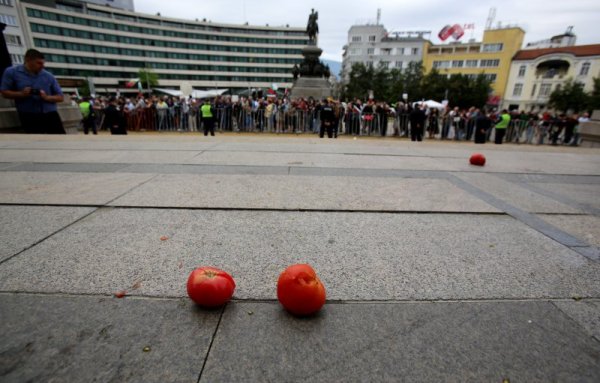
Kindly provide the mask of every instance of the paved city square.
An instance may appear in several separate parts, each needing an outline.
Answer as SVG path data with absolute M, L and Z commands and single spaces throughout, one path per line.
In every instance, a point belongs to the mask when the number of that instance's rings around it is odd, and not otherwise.
M 433 381 L 514 382 L 599 382 L 600 374 L 600 152 L 596 149 L 463 143 L 372 138 L 320 140 L 314 136 L 143 134 L 121 136 L 60 136 L 4 135 L 0 137 L 0 374 L 1 382 L 52 381 L 146 382 L 295 382 Z M 327 302 L 318 316 L 297 319 L 284 311 L 275 298 L 278 274 L 293 263 L 311 263 L 327 288 Z M 190 271 L 205 264 L 231 272 L 237 283 L 233 301 L 219 310 L 200 310 L 187 297 L 185 286 Z M 478 151 L 487 157 L 486 167 L 469 166 L 468 157 Z M 116 299 L 114 293 L 125 290 L 128 296 Z

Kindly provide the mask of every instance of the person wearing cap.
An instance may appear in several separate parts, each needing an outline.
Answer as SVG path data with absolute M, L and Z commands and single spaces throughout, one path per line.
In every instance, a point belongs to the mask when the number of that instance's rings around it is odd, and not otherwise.
M 209 130 L 211 135 L 211 136 L 215 136 L 214 127 L 214 115 L 215 115 L 213 106 L 211 104 L 209 99 L 205 99 L 203 104 L 200 109 L 203 128 L 204 132 L 204 136 L 208 136 Z
M 95 122 L 95 114 L 91 103 L 89 97 L 84 97 L 80 103 L 79 108 L 83 118 L 82 122 L 84 130 L 84 134 L 89 134 L 89 130 L 91 129 L 94 135 L 97 135 L 97 130 Z

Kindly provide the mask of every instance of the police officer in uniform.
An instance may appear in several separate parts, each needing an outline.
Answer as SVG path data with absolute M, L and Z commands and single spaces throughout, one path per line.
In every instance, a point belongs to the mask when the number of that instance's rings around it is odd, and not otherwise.
M 204 136 L 208 136 L 208 132 L 210 131 L 211 136 L 215 136 L 214 129 L 214 115 L 215 115 L 213 106 L 211 104 L 209 99 L 204 99 L 204 103 L 200 109 L 201 113 L 202 125 L 203 123 Z
M 333 138 L 333 132 L 335 120 L 335 115 L 333 107 L 327 99 L 323 99 L 323 106 L 321 107 L 320 116 L 321 123 L 319 137 L 323 138 L 326 129 L 327 131 L 328 138 Z

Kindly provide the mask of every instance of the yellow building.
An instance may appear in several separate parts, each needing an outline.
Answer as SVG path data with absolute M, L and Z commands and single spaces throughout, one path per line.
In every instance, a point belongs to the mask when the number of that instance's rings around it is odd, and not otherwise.
M 430 42 L 426 42 L 423 54 L 423 63 L 426 73 L 435 68 L 441 73 L 446 75 L 459 74 L 475 76 L 482 73 L 492 81 L 493 95 L 490 102 L 498 105 L 505 94 L 505 90 L 513 56 L 521 49 L 525 35 L 525 31 L 519 27 L 510 27 L 484 30 L 483 41 L 479 42 L 455 43 L 435 45 Z

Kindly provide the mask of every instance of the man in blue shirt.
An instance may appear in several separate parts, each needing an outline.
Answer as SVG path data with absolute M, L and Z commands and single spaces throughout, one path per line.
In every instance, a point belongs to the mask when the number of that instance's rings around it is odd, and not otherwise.
M 0 92 L 6 98 L 15 100 L 15 104 L 23 129 L 28 133 L 40 134 L 44 133 L 53 134 L 66 134 L 57 110 L 57 103 L 63 102 L 63 94 L 61 89 L 53 75 L 44 69 L 44 54 L 34 49 L 29 49 L 25 55 L 25 64 L 14 66 L 5 70 L 0 87 Z

